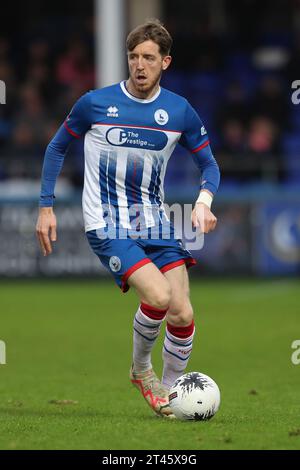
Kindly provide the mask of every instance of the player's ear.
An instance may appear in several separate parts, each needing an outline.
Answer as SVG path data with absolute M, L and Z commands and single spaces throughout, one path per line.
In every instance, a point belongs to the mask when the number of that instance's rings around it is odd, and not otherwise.
M 170 56 L 164 56 L 163 58 L 162 65 L 162 69 L 165 70 L 168 68 L 172 60 L 172 57 Z

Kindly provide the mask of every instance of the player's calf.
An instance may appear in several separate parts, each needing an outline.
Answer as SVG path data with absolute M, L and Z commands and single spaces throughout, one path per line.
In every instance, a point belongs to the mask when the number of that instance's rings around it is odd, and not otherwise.
M 194 315 L 192 306 L 189 299 L 183 299 L 181 303 L 176 302 L 176 305 L 172 300 L 167 313 L 167 320 L 171 325 L 179 327 L 183 327 L 188 326 L 192 323 Z

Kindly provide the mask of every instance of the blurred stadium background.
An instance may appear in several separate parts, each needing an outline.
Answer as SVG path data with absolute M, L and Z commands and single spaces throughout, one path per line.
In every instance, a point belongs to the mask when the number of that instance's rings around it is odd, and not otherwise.
M 7 347 L 7 361 L 0 360 L 0 449 L 271 449 L 300 449 L 299 419 L 300 354 L 290 347 L 299 336 L 300 212 L 300 106 L 292 103 L 292 83 L 300 78 L 300 0 L 97 0 L 48 2 L 28 1 L 1 4 L 0 55 L 0 78 L 6 85 L 6 104 L 0 104 L 0 337 Z M 188 370 L 200 370 L 214 378 L 222 391 L 222 406 L 216 418 L 206 423 L 172 423 L 153 419 L 149 410 L 128 383 L 128 371 L 131 358 L 132 316 L 138 302 L 133 292 L 122 296 L 90 250 L 84 234 L 81 210 L 81 191 L 83 179 L 83 141 L 78 139 L 71 148 L 57 186 L 55 210 L 58 221 L 58 238 L 53 254 L 47 258 L 41 256 L 35 234 L 41 173 L 45 148 L 77 98 L 89 89 L 126 78 L 125 37 L 131 29 L 149 17 L 159 17 L 174 36 L 173 64 L 163 78 L 163 86 L 187 97 L 203 119 L 210 136 L 212 148 L 221 168 L 222 181 L 213 207 L 219 221 L 217 230 L 205 238 L 204 249 L 192 254 L 200 261 L 191 271 L 191 295 L 199 331 Z M 198 190 L 199 174 L 189 154 L 178 147 L 169 164 L 165 187 L 168 202 L 193 203 Z M 161 372 L 161 335 L 153 357 L 156 372 Z M 292 352 L 297 360 L 291 361 Z
M 217 275 L 298 276 L 300 268 L 300 106 L 292 103 L 292 82 L 300 78 L 300 0 L 294 0 L 189 0 L 185 2 L 178 0 L 114 0 L 109 2 L 116 10 L 112 12 L 112 23 L 100 15 L 105 1 L 74 2 L 63 0 L 59 3 L 30 1 L 6 4 L 1 14 L 0 49 L 0 79 L 6 83 L 6 103 L 0 106 L 0 277 L 95 276 L 106 274 L 90 251 L 83 232 L 80 202 L 83 173 L 83 141 L 76 141 L 68 154 L 56 191 L 56 212 L 58 219 L 58 241 L 53 255 L 47 260 L 40 255 L 34 232 L 43 155 L 49 141 L 77 98 L 86 91 L 107 82 L 107 65 L 101 54 L 106 51 L 118 66 L 115 71 L 116 81 L 126 77 L 124 40 L 130 29 L 150 17 L 160 17 L 174 38 L 172 67 L 163 77 L 163 86 L 185 96 L 198 111 L 208 130 L 213 150 L 221 168 L 222 180 L 214 207 L 219 223 L 217 230 L 205 238 L 205 249 L 193 254 L 201 260 L 193 275 Z M 199 175 L 190 155 L 179 147 L 170 162 L 166 180 L 167 201 L 193 203 L 197 192 Z M 108 42 L 112 46 L 119 30 L 118 54 L 106 47 Z

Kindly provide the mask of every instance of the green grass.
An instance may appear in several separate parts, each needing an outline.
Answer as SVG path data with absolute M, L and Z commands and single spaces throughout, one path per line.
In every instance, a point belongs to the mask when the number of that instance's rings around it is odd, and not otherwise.
M 191 294 L 195 312 L 197 331 L 193 354 L 187 369 L 202 371 L 215 379 L 221 390 L 221 409 L 210 422 L 177 422 L 157 419 L 128 381 L 128 371 L 131 361 L 131 325 L 137 302 L 133 292 L 123 296 L 112 283 L 90 281 L 76 282 L 2 282 L 0 286 L 0 339 L 5 341 L 7 349 L 7 365 L 0 365 L 0 449 L 270 449 L 300 449 L 300 367 L 291 363 L 291 341 L 300 338 L 300 290 L 298 281 L 257 281 L 253 280 L 203 281 L 191 282 Z M 161 372 L 161 339 L 155 348 L 153 361 L 157 371 Z M 52 404 L 48 401 L 65 399 L 79 402 L 66 405 Z

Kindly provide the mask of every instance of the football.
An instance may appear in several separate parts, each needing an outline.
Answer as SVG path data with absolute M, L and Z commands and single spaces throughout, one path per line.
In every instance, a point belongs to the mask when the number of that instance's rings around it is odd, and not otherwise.
M 212 418 L 220 407 L 220 391 L 218 386 L 212 378 L 200 372 L 191 372 L 183 375 L 176 380 L 169 393 L 169 403 L 174 415 L 180 420 L 208 420 Z

